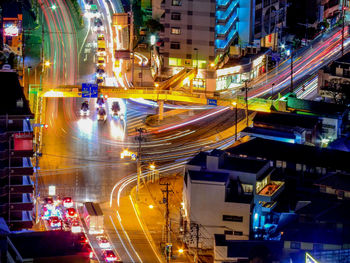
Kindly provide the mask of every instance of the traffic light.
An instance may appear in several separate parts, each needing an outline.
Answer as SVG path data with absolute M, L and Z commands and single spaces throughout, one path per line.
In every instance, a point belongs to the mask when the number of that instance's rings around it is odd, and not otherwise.
M 41 127 L 47 129 L 48 128 L 48 124 L 41 124 Z

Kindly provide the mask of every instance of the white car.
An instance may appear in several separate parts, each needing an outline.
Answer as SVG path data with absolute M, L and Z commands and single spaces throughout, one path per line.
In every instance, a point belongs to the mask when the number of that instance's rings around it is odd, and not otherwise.
M 102 236 L 97 236 L 96 238 L 98 242 L 100 248 L 103 249 L 110 249 L 111 247 L 111 246 L 108 240 L 105 236 L 101 235 Z

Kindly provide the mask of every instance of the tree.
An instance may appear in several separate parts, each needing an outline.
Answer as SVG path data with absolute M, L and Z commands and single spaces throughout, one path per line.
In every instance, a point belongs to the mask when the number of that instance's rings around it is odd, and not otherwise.
M 146 23 L 146 27 L 148 28 L 151 33 L 153 33 L 163 30 L 164 26 L 158 21 L 154 19 L 148 19 Z

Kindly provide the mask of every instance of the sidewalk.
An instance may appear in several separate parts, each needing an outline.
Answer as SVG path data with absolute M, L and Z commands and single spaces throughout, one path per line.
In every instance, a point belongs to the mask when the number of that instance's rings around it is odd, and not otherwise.
M 161 191 L 166 189 L 166 185 L 160 185 L 158 179 L 154 183 L 150 182 L 147 182 L 140 187 L 139 194 L 139 200 L 137 201 L 135 188 L 131 191 L 131 195 L 137 209 L 136 209 L 141 219 L 141 222 L 153 241 L 154 245 L 158 250 L 160 254 L 164 255 L 164 246 L 166 242 L 165 231 L 165 223 L 166 205 L 163 201 L 167 194 Z M 193 259 L 188 257 L 187 253 L 182 254 L 178 252 L 180 248 L 184 248 L 179 236 L 180 210 L 182 199 L 182 191 L 183 177 L 180 175 L 174 175 L 166 178 L 161 178 L 161 184 L 169 183 L 169 214 L 171 229 L 171 234 L 170 241 L 172 244 L 172 257 L 170 262 L 193 262 Z M 151 204 L 154 208 L 149 208 Z

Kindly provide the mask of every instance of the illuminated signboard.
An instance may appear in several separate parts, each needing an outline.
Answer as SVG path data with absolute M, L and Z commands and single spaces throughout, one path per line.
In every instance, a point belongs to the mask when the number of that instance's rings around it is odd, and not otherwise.
M 31 133 L 18 133 L 14 134 L 14 150 L 17 151 L 21 151 L 21 150 L 25 151 L 32 150 L 33 148 L 33 133 L 29 132 Z
M 253 61 L 253 66 L 254 68 L 261 64 L 263 61 L 264 55 L 261 56 Z
M 232 74 L 239 73 L 241 71 L 241 67 L 240 65 L 238 66 L 227 68 L 217 70 L 217 72 L 216 72 L 218 77 Z
M 19 32 L 19 30 L 17 26 L 13 24 L 8 24 L 4 26 L 4 32 L 5 36 L 9 36 L 13 37 L 18 36 Z

